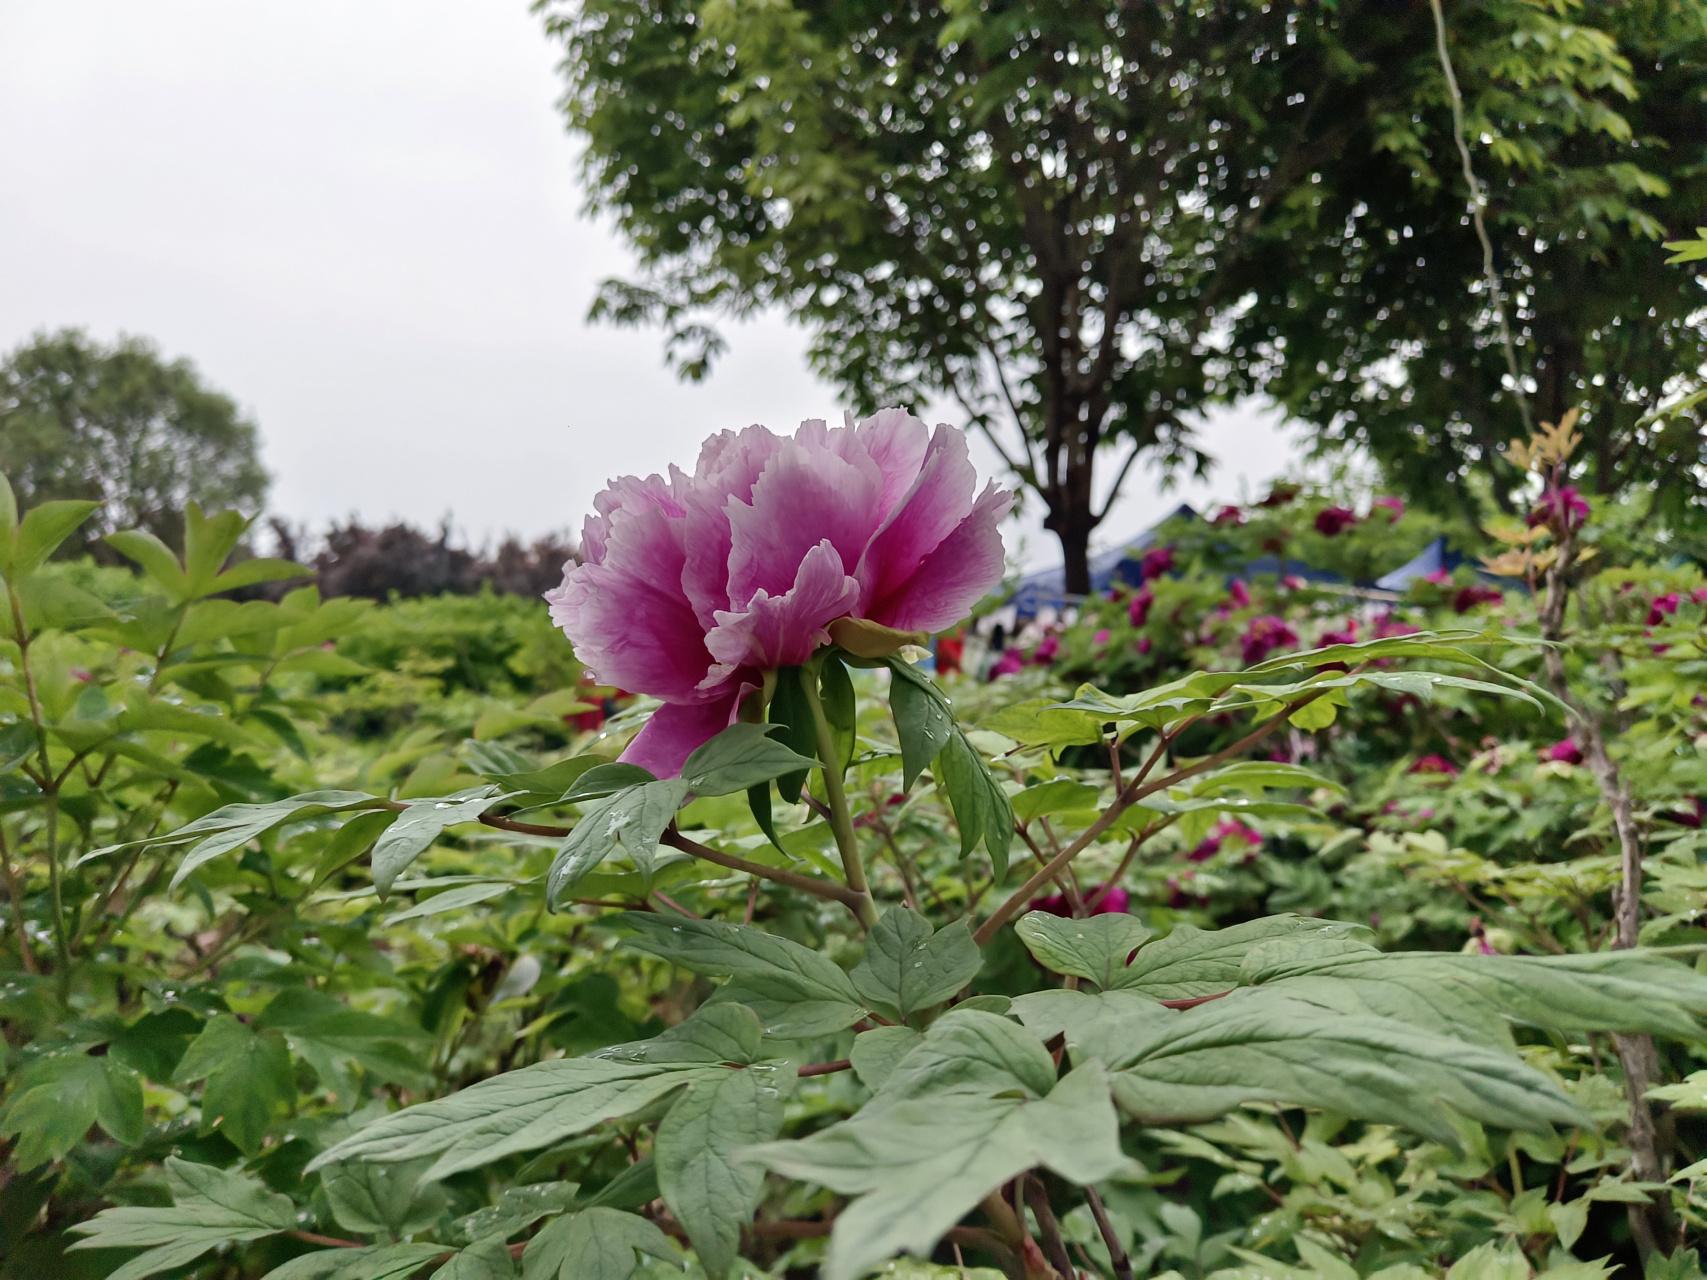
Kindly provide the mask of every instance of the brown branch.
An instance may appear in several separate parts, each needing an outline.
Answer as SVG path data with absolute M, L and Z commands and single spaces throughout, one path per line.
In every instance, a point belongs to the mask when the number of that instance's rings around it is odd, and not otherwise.
M 808 1064 L 799 1068 L 796 1072 L 797 1077 L 803 1078 L 836 1073 L 850 1069 L 851 1062 L 848 1058 L 824 1062 Z
M 1116 1280 L 1134 1280 L 1134 1272 L 1130 1261 L 1115 1232 L 1099 1194 L 1093 1186 L 1086 1186 L 1084 1190 L 1088 1206 L 1107 1250 Z
M 714 864 L 772 881 L 841 904 L 857 914 L 863 896 L 846 887 L 827 880 L 761 864 L 704 845 L 687 837 L 672 825 L 665 833 L 660 842 Z

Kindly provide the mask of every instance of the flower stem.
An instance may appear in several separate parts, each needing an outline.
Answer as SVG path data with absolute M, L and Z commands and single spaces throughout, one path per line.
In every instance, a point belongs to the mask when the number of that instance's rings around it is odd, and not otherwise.
M 844 786 L 843 769 L 837 761 L 839 755 L 829 721 L 822 702 L 816 666 L 808 666 L 801 684 L 813 723 L 817 750 L 820 760 L 830 825 L 841 857 L 848 886 L 858 897 L 853 910 L 867 929 L 877 923 L 877 910 L 870 891 Z

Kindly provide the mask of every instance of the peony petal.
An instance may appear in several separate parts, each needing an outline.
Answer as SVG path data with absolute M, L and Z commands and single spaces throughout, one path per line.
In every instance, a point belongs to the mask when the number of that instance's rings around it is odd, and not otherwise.
M 700 624 L 680 586 L 685 558 L 680 538 L 683 521 L 661 504 L 642 502 L 614 511 L 608 518 L 599 561 L 570 566 L 560 587 L 547 594 L 552 619 L 574 643 L 579 658 L 605 683 L 672 700 L 699 700 L 698 687 L 711 663 Z
M 869 457 L 842 458 L 823 440 L 810 444 L 789 441 L 769 459 L 752 488 L 750 503 L 731 498 L 726 508 L 732 532 L 729 560 L 729 608 L 739 610 L 761 590 L 774 597 L 790 590 L 806 553 L 827 540 L 840 557 L 844 569 L 855 566 L 882 517 L 877 508 L 882 475 Z
M 972 511 L 977 474 L 969 458 L 963 434 L 944 425 L 932 435 L 914 481 L 869 546 L 856 571 L 862 587 L 862 604 L 868 608 L 873 602 L 888 599 L 916 573 L 926 557 L 940 545 Z
M 604 559 L 613 515 L 620 510 L 654 506 L 678 516 L 683 512 L 670 486 L 659 476 L 654 474 L 646 477 L 620 476 L 607 482 L 607 487 L 594 498 L 595 513 L 584 520 L 581 547 L 582 559 L 588 563 L 599 563 Z
M 865 617 L 899 630 L 937 632 L 964 618 L 979 599 L 1000 581 L 1003 570 L 1003 546 L 998 526 L 1012 505 L 1013 495 L 990 484 L 976 502 L 968 516 L 922 562 L 912 574 L 862 611 Z
M 932 444 L 931 433 L 924 422 L 898 407 L 881 410 L 858 423 L 855 432 L 859 447 L 872 459 L 882 473 L 883 483 L 880 504 L 885 513 L 892 516 L 907 493 L 913 490 Z M 975 478 L 969 477 L 967 483 L 968 505 Z
M 818 646 L 828 641 L 827 624 L 850 613 L 858 597 L 858 583 L 843 571 L 841 557 L 827 539 L 805 554 L 789 590 L 775 597 L 761 589 L 743 610 L 717 612 L 715 627 L 706 638 L 706 646 L 722 667 L 713 674 L 726 678 L 726 672 L 743 667 L 765 670 L 804 663 Z
M 653 712 L 646 724 L 630 742 L 619 758 L 623 762 L 638 765 L 661 779 L 679 776 L 684 760 L 696 749 L 732 723 L 741 699 L 754 686 L 731 680 L 720 688 L 713 700 L 697 703 L 666 703 Z

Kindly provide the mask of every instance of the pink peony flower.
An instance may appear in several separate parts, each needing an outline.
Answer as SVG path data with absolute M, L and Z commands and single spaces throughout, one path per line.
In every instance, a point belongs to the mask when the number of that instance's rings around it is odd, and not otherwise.
M 1281 578 L 1279 586 L 1288 591 L 1297 591 L 1305 589 L 1308 585 L 1305 579 L 1297 575 L 1288 574 Z
M 1217 526 L 1239 526 L 1245 524 L 1245 517 L 1241 509 L 1235 505 L 1225 505 L 1218 510 L 1211 520 L 1211 524 Z
M 1130 896 L 1127 890 L 1117 885 L 1103 884 L 1092 887 L 1084 892 L 1082 899 L 1089 914 L 1127 914 L 1130 904 Z M 1054 894 L 1034 901 L 1031 905 L 1033 909 L 1064 917 L 1071 916 L 1073 910 L 1065 894 Z
M 1031 660 L 1035 665 L 1048 665 L 1054 662 L 1059 655 L 1061 643 L 1058 635 L 1052 633 L 1043 637 L 1033 652 Z
M 1142 627 L 1146 624 L 1150 610 L 1154 603 L 1155 597 L 1153 591 L 1146 586 L 1132 597 L 1128 606 L 1129 624 L 1135 628 Z
M 1286 505 L 1292 502 L 1300 492 L 1300 486 L 1284 483 L 1276 483 L 1259 505 L 1265 508 L 1272 508 Z
M 1459 590 L 1454 596 L 1453 605 L 1455 612 L 1462 614 L 1483 604 L 1504 602 L 1503 592 L 1491 586 L 1471 585 Z
M 687 754 L 734 721 L 741 700 L 762 688 L 766 671 L 802 663 L 830 639 L 830 624 L 849 617 L 904 631 L 934 632 L 956 623 L 1001 576 L 1004 555 L 998 527 L 1012 495 L 989 485 L 980 495 L 962 432 L 944 425 L 933 431 L 903 410 L 891 409 L 836 429 L 811 420 L 788 438 L 760 426 L 714 435 L 703 445 L 694 473 L 615 479 L 599 496 L 582 532 L 582 562 L 567 564 L 562 584 L 547 594 L 552 616 L 602 682 L 658 697 L 663 703 L 621 757 L 662 777 L 675 776 Z
M 1111 637 L 1111 630 L 1106 628 L 1100 628 L 1093 634 L 1092 641 L 1094 647 L 1098 649 L 1104 648 L 1110 641 Z
M 1413 763 L 1409 771 L 1413 774 L 1449 776 L 1456 776 L 1460 770 L 1451 762 L 1439 754 L 1429 754 L 1421 757 Z
M 1382 496 L 1374 499 L 1371 505 L 1371 512 L 1377 509 L 1383 509 L 1389 512 L 1389 524 L 1396 524 L 1403 516 L 1406 510 L 1406 505 L 1402 498 L 1395 496 Z
M 1542 750 L 1541 755 L 1543 760 L 1571 765 L 1580 765 L 1584 758 L 1582 749 L 1571 738 L 1566 738 Z
M 1645 624 L 1651 626 L 1658 626 L 1668 617 L 1676 614 L 1681 604 L 1681 595 L 1676 592 L 1667 592 L 1656 597 L 1651 601 Z
M 1707 605 L 1707 587 L 1695 589 L 1691 594 L 1691 602 L 1698 605 Z
M 1424 575 L 1424 581 L 1434 585 L 1445 585 L 1451 581 L 1451 574 L 1447 569 L 1441 568 Z
M 1531 527 L 1545 524 L 1556 528 L 1573 529 L 1581 527 L 1590 515 L 1591 506 L 1574 486 L 1554 486 L 1547 488 L 1527 518 L 1527 522 Z
M 1152 642 L 1149 636 L 1144 636 L 1139 638 L 1136 644 L 1136 650 L 1141 656 L 1149 654 L 1152 648 Z
M 1355 513 L 1347 508 L 1339 506 L 1331 506 L 1323 509 L 1317 513 L 1314 522 L 1315 529 L 1324 536 L 1335 537 L 1346 529 L 1353 526 L 1359 522 Z
M 1143 582 L 1148 582 L 1165 575 L 1174 568 L 1175 560 L 1174 551 L 1171 546 L 1165 546 L 1146 552 L 1140 560 L 1140 577 Z
M 1242 579 L 1233 579 L 1229 586 L 1229 598 L 1234 607 L 1242 609 L 1251 606 L 1251 597 L 1248 587 Z
M 1244 663 L 1248 666 L 1261 662 L 1275 650 L 1297 646 L 1298 636 L 1283 619 L 1272 615 L 1262 615 L 1251 620 L 1241 640 L 1241 650 Z
M 1014 674 L 1023 669 L 1025 662 L 1023 655 L 1017 648 L 1007 648 L 993 663 L 990 670 L 990 678 L 995 679 Z

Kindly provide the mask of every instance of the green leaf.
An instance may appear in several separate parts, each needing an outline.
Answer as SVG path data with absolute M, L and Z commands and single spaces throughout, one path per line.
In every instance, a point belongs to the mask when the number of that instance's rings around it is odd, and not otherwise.
M 929 633 L 900 631 L 863 618 L 845 617 L 831 623 L 828 629 L 832 643 L 857 658 L 882 660 L 898 653 L 907 646 L 925 646 L 929 640 Z
M 72 1224 L 67 1230 L 82 1236 L 71 1249 L 144 1248 L 148 1250 L 113 1271 L 107 1280 L 136 1280 L 185 1265 L 218 1245 L 249 1241 L 290 1229 L 295 1223 L 295 1208 L 290 1198 L 273 1192 L 251 1176 L 166 1156 L 166 1178 L 175 1202 L 169 1206 L 127 1206 L 104 1209 L 86 1221 Z
M 1063 709 L 1052 700 L 1039 698 L 1011 704 L 982 719 L 979 727 L 1000 734 L 1026 746 L 1039 746 L 1055 749 L 1076 745 L 1091 745 L 1103 740 L 1102 720 L 1090 712 Z
M 1136 990 L 1157 1000 L 1191 998 L 1222 993 L 1240 985 L 1243 958 L 1252 947 L 1275 939 L 1292 938 L 1308 943 L 1328 943 L 1366 932 L 1360 926 L 1293 915 L 1282 915 L 1258 919 L 1215 931 L 1204 931 L 1188 925 L 1177 925 L 1165 938 L 1142 947 L 1114 984 L 1117 988 Z
M 495 787 L 481 786 L 451 796 L 412 800 L 379 838 L 371 853 L 372 878 L 382 897 L 388 895 L 395 880 L 406 869 L 451 826 L 475 821 L 490 807 L 505 798 Z
M 209 1020 L 199 1035 L 190 1043 L 173 1077 L 177 1083 L 205 1082 L 200 1104 L 202 1133 L 220 1132 L 246 1155 L 256 1153 L 274 1117 L 295 1099 L 290 1056 L 283 1037 L 272 1031 L 257 1032 L 232 1015 L 223 1014 Z
M 947 795 L 961 834 L 961 856 L 966 857 L 981 841 L 989 852 L 997 881 L 1005 879 L 1014 824 L 1013 814 L 1006 795 L 982 758 L 957 729 L 937 757 L 935 766 L 939 782 Z
M 750 1008 L 734 1003 L 704 1005 L 681 1023 L 648 1040 L 613 1046 L 598 1051 L 592 1056 L 630 1062 L 637 1061 L 668 1065 L 695 1064 L 749 1064 L 757 1062 L 764 1033 L 758 1015 Z
M 718 995 L 755 1008 L 771 1034 L 787 1038 L 827 1034 L 850 1025 L 866 1014 L 865 1004 L 848 975 L 823 954 L 758 929 L 709 920 L 671 919 L 648 913 L 627 912 L 606 918 L 628 929 L 632 935 L 623 942 L 705 976 L 734 978 Z
M 964 921 L 955 921 L 934 932 L 926 919 L 902 905 L 889 908 L 867 936 L 865 954 L 849 975 L 857 991 L 869 1003 L 904 1020 L 951 997 L 969 983 L 982 966 L 982 956 Z
M 384 803 L 365 793 L 335 790 L 314 791 L 271 802 L 231 804 L 206 815 L 165 836 L 97 849 L 80 860 L 85 861 L 128 847 L 180 844 L 200 840 L 187 854 L 172 878 L 171 887 L 176 889 L 196 868 L 290 821 L 350 809 L 377 807 Z
M 443 1256 L 446 1251 L 444 1246 L 430 1243 L 403 1243 L 354 1248 L 334 1248 L 302 1256 L 269 1271 L 262 1280 L 407 1280 L 417 1274 L 425 1264 Z
M 582 880 L 614 852 L 626 855 L 649 883 L 657 845 L 689 792 L 689 785 L 683 778 L 647 782 L 618 791 L 587 809 L 557 851 L 547 875 L 547 902 L 554 906 Z
M 184 565 L 188 582 L 187 588 L 190 598 L 199 598 L 212 592 L 220 569 L 241 538 L 250 521 L 235 511 L 223 511 L 207 517 L 198 504 L 191 502 L 185 511 L 185 546 Z
M 688 756 L 681 769 L 681 779 L 698 796 L 717 796 L 731 794 L 816 764 L 813 758 L 801 755 L 773 736 L 774 726 L 738 723 L 723 730 Z
M 877 1026 L 858 1034 L 854 1039 L 849 1055 L 852 1068 L 867 1089 L 875 1092 L 880 1089 L 903 1058 L 922 1041 L 922 1033 L 906 1026 Z
M 28 1169 L 66 1156 L 81 1144 L 93 1124 L 97 1124 L 115 1139 L 130 1146 L 141 1142 L 145 1129 L 141 1083 L 135 1073 L 119 1061 L 78 1052 L 59 1052 L 38 1057 L 13 1074 L 10 1095 L 0 1110 L 0 1136 L 15 1140 L 11 1158 L 20 1169 Z
M 652 773 L 639 766 L 621 762 L 597 763 L 579 774 L 573 782 L 558 798 L 559 803 L 577 803 L 605 798 L 621 791 L 655 781 Z
M 645 1218 L 608 1208 L 591 1208 L 554 1220 L 529 1242 L 523 1256 L 523 1280 L 628 1280 L 640 1270 L 643 1257 L 650 1256 L 681 1266 L 680 1257 L 661 1230 Z
M 820 699 L 836 750 L 837 759 L 828 763 L 846 770 L 854 757 L 857 738 L 857 700 L 848 669 L 841 660 L 833 655 L 825 655 L 820 662 Z
M 28 576 L 41 566 L 52 554 L 100 506 L 97 502 L 82 500 L 59 500 L 40 503 L 25 513 L 17 525 L 10 562 L 3 567 L 14 582 Z
M 925 676 L 910 664 L 892 658 L 887 664 L 891 673 L 890 704 L 901 746 L 904 790 L 908 790 L 955 733 L 955 723 L 948 701 Z
M 798 666 L 779 668 L 767 712 L 767 719 L 772 726 L 780 726 L 779 740 L 801 756 L 816 759 L 816 731 L 810 707 L 805 697 L 803 682 L 807 677 L 805 669 Z M 778 792 L 787 804 L 798 803 L 809 772 L 803 768 L 777 778 L 776 785 Z
M 972 1094 L 911 1098 L 823 1129 L 802 1140 L 767 1143 L 749 1150 L 750 1157 L 778 1173 L 821 1185 L 853 1198 L 835 1221 L 824 1280 L 856 1280 L 899 1251 L 927 1256 L 939 1240 L 989 1192 L 1020 1173 L 1041 1164 L 1076 1184 L 1093 1183 L 1121 1171 L 1127 1165 L 1117 1143 L 1118 1126 L 1104 1075 L 1096 1064 L 1087 1064 L 1063 1078 L 1046 1098 L 980 1096 Z
M 1588 1120 L 1552 1080 L 1508 1052 L 1416 1028 L 1393 1019 L 1346 1015 L 1285 996 L 1279 989 L 1255 988 L 1181 1012 L 1149 1011 L 1120 1021 L 1105 1019 L 1087 1042 L 1073 1050 L 1101 1060 L 1110 1068 L 1115 1097 L 1123 1109 L 1144 1123 L 1166 1125 L 1205 1121 L 1253 1101 L 1317 1107 L 1354 1118 L 1403 1126 L 1455 1149 L 1457 1140 L 1452 1112 L 1498 1127 L 1546 1131 L 1554 1124 L 1578 1125 Z
M 12 540 L 17 528 L 18 518 L 18 510 L 14 491 L 9 480 L 4 473 L 0 471 L 0 566 L 8 565 Z
M 1038 963 L 1055 972 L 1087 979 L 1106 989 L 1123 985 L 1129 958 L 1150 937 L 1150 930 L 1135 918 L 1124 914 L 1101 914 L 1082 919 L 1069 919 L 1034 910 L 1015 923 L 1016 933 Z
M 1437 1031 L 1470 1034 L 1490 1044 L 1511 1045 L 1510 1024 L 1519 1023 L 1567 1032 L 1645 1033 L 1689 1040 L 1701 1038 L 1700 1016 L 1707 1015 L 1707 976 L 1666 956 L 1637 950 L 1538 957 L 1419 953 L 1382 954 L 1366 948 L 1342 953 L 1276 954 L 1268 943 L 1246 955 L 1245 980 L 1328 1008 L 1392 1017 Z
M 386 917 L 383 923 L 388 927 L 413 920 L 426 918 L 464 909 L 511 893 L 518 886 L 511 881 L 487 881 L 460 885 L 420 900 L 413 906 Z
M 1058 778 L 1026 789 L 1011 798 L 1011 804 L 1016 820 L 1026 824 L 1039 817 L 1061 812 L 1090 810 L 1098 807 L 1099 791 L 1091 785 L 1068 778 Z
M 441 1267 L 432 1273 L 430 1280 L 514 1280 L 516 1269 L 503 1236 L 477 1241 L 456 1253 Z
M 783 1064 L 727 1072 L 688 1084 L 658 1127 L 654 1153 L 659 1188 L 665 1201 L 689 1237 L 708 1275 L 725 1275 L 736 1260 L 741 1228 L 750 1221 L 760 1199 L 763 1177 L 758 1167 L 736 1162 L 737 1150 L 774 1138 L 783 1124 L 784 1102 L 795 1086 L 793 1067 Z
M 309 1171 L 347 1160 L 403 1161 L 429 1156 L 437 1157 L 423 1176 L 430 1181 L 495 1161 L 511 1154 L 552 1146 L 609 1120 L 636 1112 L 708 1072 L 726 1070 L 697 1063 L 677 1065 L 585 1057 L 546 1061 L 486 1079 L 444 1099 L 419 1104 L 388 1115 L 319 1155 L 308 1167 Z
M 572 1182 L 553 1181 L 504 1187 L 496 1202 L 456 1220 L 455 1230 L 460 1238 L 469 1240 L 506 1239 L 520 1232 L 542 1218 L 564 1212 L 575 1202 L 578 1186 Z M 656 1199 L 655 1189 L 647 1199 Z
M 209 585 L 210 593 L 225 592 L 263 583 L 310 577 L 315 574 L 312 568 L 287 559 L 259 557 L 241 561 L 217 575 Z
M 175 604 L 186 601 L 188 580 L 174 552 L 154 533 L 141 529 L 134 529 L 109 533 L 104 540 L 122 555 L 143 569 L 148 578 L 164 589 Z
M 421 1184 L 424 1161 L 384 1164 L 365 1162 L 344 1162 L 321 1170 L 321 1185 L 335 1219 L 346 1230 L 361 1235 L 397 1238 L 423 1231 L 435 1223 L 447 1204 L 443 1190 L 435 1184 Z
M 377 1080 L 416 1089 L 428 1087 L 433 1075 L 428 1068 L 429 1038 L 418 1027 L 346 1007 L 342 1002 L 321 992 L 295 987 L 279 993 L 255 1019 L 258 1029 L 278 1031 L 340 1101 L 352 1106 L 359 1097 L 356 1066 Z
M 986 1096 L 1019 1091 L 1040 1098 L 1055 1085 L 1056 1065 L 1049 1051 L 1035 1034 L 1014 1020 L 991 1012 L 955 1008 L 937 1019 L 916 1046 L 895 1064 L 878 1094 L 885 1103 L 912 1097 L 939 1097 L 968 1092 Z

